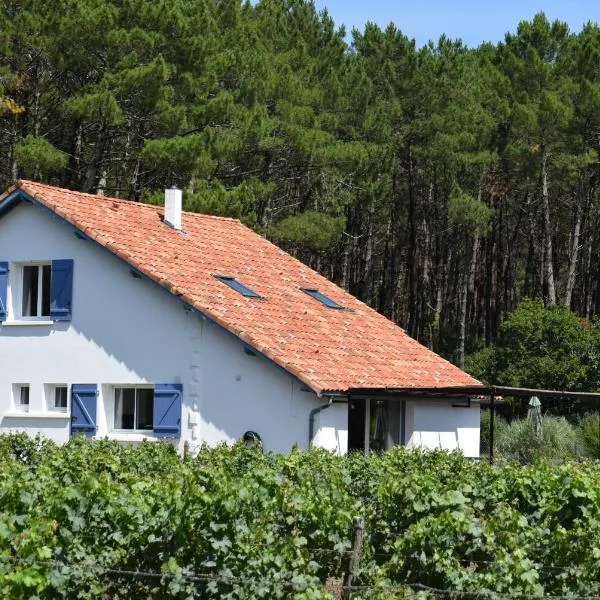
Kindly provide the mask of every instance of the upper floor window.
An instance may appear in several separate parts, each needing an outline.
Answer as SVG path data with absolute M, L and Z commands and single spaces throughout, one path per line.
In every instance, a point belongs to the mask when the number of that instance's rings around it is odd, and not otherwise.
M 23 265 L 22 270 L 21 313 L 20 317 L 50 317 L 51 270 L 51 264 L 39 264 L 37 265 Z
M 70 259 L 60 259 L 49 261 L 40 261 L 16 262 L 0 261 L 0 322 L 23 321 L 41 321 L 45 320 L 62 321 L 70 321 L 72 311 L 73 269 L 74 261 Z

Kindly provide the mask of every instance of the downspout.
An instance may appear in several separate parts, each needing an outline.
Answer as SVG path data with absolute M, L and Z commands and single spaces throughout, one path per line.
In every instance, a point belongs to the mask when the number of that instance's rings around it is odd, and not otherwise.
M 328 408 L 332 405 L 333 401 L 333 397 L 330 396 L 327 403 L 317 407 L 311 410 L 309 416 L 309 438 L 308 449 L 310 450 L 312 446 L 314 434 L 314 423 L 316 415 L 322 411 Z

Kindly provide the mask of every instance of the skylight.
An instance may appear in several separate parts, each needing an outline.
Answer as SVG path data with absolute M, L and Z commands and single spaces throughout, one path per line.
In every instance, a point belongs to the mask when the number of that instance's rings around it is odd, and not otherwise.
M 336 309 L 343 309 L 343 307 L 331 299 L 327 296 L 316 289 L 304 288 L 300 288 L 309 295 L 329 308 Z
M 227 285 L 241 294 L 246 297 L 250 298 L 254 298 L 261 299 L 262 297 L 258 294 L 238 281 L 233 277 L 230 276 L 214 275 L 215 278 Z

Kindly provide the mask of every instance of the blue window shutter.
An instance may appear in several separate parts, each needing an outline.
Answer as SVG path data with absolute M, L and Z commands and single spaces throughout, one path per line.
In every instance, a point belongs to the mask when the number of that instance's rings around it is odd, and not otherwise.
M 53 260 L 52 263 L 50 317 L 57 321 L 71 321 L 71 316 L 72 295 L 73 279 L 73 259 L 66 259 L 64 260 Z
M 97 407 L 97 384 L 73 384 L 71 396 L 72 400 L 71 405 L 71 435 L 84 434 L 90 437 L 96 433 L 97 427 L 96 421 Z
M 154 424 L 153 428 L 155 435 L 167 437 L 179 437 L 181 430 L 181 417 L 183 388 L 182 384 L 156 384 L 154 392 Z
M 8 266 L 8 262 L 4 261 L 0 261 L 0 322 L 7 320 L 7 301 L 8 279 L 9 270 Z

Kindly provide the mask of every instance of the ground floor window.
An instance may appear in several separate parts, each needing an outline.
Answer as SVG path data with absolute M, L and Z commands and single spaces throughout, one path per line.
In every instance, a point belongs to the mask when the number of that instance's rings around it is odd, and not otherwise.
M 54 389 L 54 404 L 53 406 L 54 410 L 63 411 L 67 411 L 68 395 L 68 386 L 56 386 Z
M 53 412 L 61 412 L 65 413 L 68 412 L 69 400 L 69 388 L 68 384 L 62 383 L 44 383 L 44 390 L 45 406 L 48 411 Z
M 17 407 L 20 411 L 27 412 L 29 411 L 30 397 L 30 388 L 28 384 L 18 384 L 14 387 L 16 388 L 15 398 Z
M 114 418 L 114 429 L 129 430 L 152 430 L 154 425 L 153 421 L 154 405 L 154 390 L 150 388 L 115 387 Z

